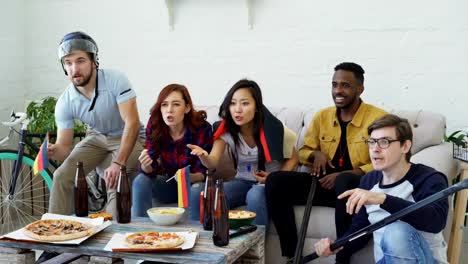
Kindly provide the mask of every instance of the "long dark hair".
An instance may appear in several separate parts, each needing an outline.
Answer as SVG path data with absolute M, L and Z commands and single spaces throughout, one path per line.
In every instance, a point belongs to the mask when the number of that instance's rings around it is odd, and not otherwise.
M 207 116 L 205 111 L 201 110 L 199 111 L 195 111 L 193 105 L 192 100 L 187 88 L 185 86 L 178 84 L 169 84 L 161 90 L 161 91 L 156 102 L 152 107 L 150 111 L 150 119 L 149 121 L 153 129 L 150 138 L 156 152 L 159 152 L 162 143 L 163 145 L 164 143 L 162 139 L 169 136 L 169 132 L 168 127 L 165 123 L 162 116 L 161 111 L 161 105 L 164 100 L 173 92 L 179 92 L 182 96 L 186 104 L 190 106 L 190 111 L 185 115 L 184 120 L 184 127 L 188 127 L 192 132 L 196 132 L 205 122 Z
M 256 82 L 246 79 L 242 79 L 235 83 L 226 95 L 220 107 L 218 115 L 225 120 L 226 129 L 228 133 L 232 136 L 236 149 L 239 143 L 239 137 L 240 127 L 235 123 L 233 119 L 230 111 L 230 107 L 231 101 L 233 96 L 236 91 L 243 88 L 248 89 L 252 96 L 254 100 L 256 105 L 256 109 L 253 121 L 253 134 L 254 138 L 258 151 L 258 169 L 264 171 L 265 171 L 265 161 L 264 150 L 260 140 L 260 132 L 263 125 L 264 118 L 263 103 L 262 95 L 261 90 L 259 86 Z M 238 152 L 234 150 L 231 154 L 234 161 L 234 166 L 237 167 L 237 155 L 233 154 Z

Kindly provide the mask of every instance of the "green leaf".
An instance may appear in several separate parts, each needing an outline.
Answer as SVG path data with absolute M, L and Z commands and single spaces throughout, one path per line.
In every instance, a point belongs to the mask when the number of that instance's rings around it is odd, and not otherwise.
M 33 101 L 29 103 L 26 109 L 27 114 L 30 120 L 28 127 L 29 132 L 36 133 L 45 133 L 48 131 L 52 133 L 56 133 L 57 129 L 56 125 L 54 112 L 57 99 L 54 97 L 49 96 L 37 101 Z M 86 125 L 82 123 L 75 122 L 74 132 L 79 133 L 86 131 Z

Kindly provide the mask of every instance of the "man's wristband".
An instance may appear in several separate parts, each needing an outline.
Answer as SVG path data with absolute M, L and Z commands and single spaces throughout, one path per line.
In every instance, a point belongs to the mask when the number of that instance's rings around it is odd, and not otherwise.
M 120 167 L 124 166 L 126 166 L 116 161 L 113 161 L 113 163 L 114 163 L 120 166 Z

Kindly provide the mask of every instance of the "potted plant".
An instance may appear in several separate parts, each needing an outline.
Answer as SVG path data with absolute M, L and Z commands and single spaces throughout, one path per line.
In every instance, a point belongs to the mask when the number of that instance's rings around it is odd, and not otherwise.
M 450 136 L 444 136 L 444 141 L 448 142 L 452 142 L 453 144 L 457 146 L 466 148 L 468 145 L 468 132 L 462 130 L 458 130 L 448 135 Z
M 450 136 L 444 136 L 444 141 L 448 142 L 452 142 L 453 146 L 453 157 L 460 160 L 467 162 L 468 162 L 468 132 L 462 130 L 458 130 L 448 135 Z
M 34 144 L 39 146 L 42 142 L 45 135 L 45 133 L 49 132 L 51 137 L 51 141 L 54 142 L 56 134 L 57 129 L 56 125 L 54 112 L 57 101 L 55 97 L 48 96 L 40 100 L 30 102 L 27 106 L 26 112 L 30 120 L 28 127 L 28 132 L 30 135 L 30 139 Z M 80 122 L 75 121 L 74 132 L 76 137 L 82 137 L 86 130 L 86 125 Z M 28 150 L 35 154 L 33 150 Z

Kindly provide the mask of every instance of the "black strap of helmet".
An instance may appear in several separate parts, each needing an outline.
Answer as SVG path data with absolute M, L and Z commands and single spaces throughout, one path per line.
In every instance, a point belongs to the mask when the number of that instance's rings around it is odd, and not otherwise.
M 97 99 L 99 94 L 98 91 L 98 70 L 96 70 L 96 81 L 95 92 L 95 96 L 90 107 L 88 111 L 89 112 L 93 110 Z

